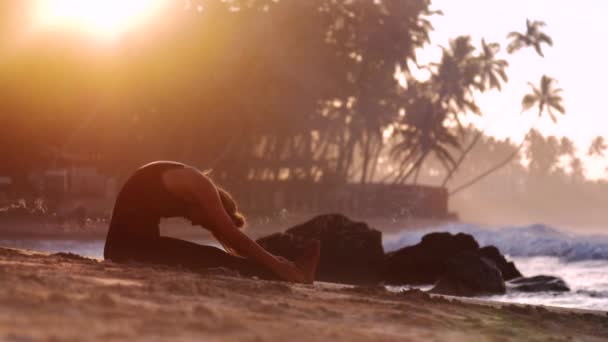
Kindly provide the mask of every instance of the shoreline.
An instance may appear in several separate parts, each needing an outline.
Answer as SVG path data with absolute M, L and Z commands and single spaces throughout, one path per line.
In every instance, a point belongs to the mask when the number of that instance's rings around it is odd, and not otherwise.
M 602 311 L 524 305 L 426 294 L 418 289 L 394 294 L 380 287 L 366 287 L 324 283 L 307 285 L 242 278 L 232 272 L 220 269 L 199 273 L 157 266 L 102 262 L 69 254 L 50 255 L 45 253 L 0 247 L 0 274 L 5 291 L 0 292 L 0 339 L 15 340 L 57 339 L 62 340 L 152 339 L 276 340 L 340 340 L 357 341 L 372 340 L 393 341 L 430 339 L 456 341 L 489 340 L 514 341 L 523 340 L 538 341 L 554 338 L 597 341 L 608 339 L 608 315 Z
M 48 222 L 23 219 L 25 220 L 12 220 L 0 221 L 0 240 L 33 240 L 37 239 L 85 241 L 98 240 L 105 240 L 109 222 L 92 223 L 82 227 L 75 224 L 59 224 Z M 377 229 L 384 235 L 388 235 L 403 231 L 436 226 L 449 223 L 460 222 L 455 220 L 451 220 L 416 218 L 396 220 L 379 217 L 370 217 L 366 218 L 354 216 L 349 218 L 367 223 L 371 227 Z M 309 214 L 293 214 L 285 218 L 254 217 L 250 218 L 244 232 L 255 239 L 278 232 L 283 232 L 289 228 L 306 221 L 320 213 L 311 213 Z M 166 220 L 161 223 L 161 235 L 186 239 L 209 239 L 213 236 L 202 227 L 194 227 L 185 220 Z

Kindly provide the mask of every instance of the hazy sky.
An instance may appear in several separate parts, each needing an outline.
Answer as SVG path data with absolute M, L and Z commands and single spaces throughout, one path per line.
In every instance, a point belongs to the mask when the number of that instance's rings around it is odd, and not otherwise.
M 489 41 L 501 43 L 503 50 L 502 56 L 509 61 L 509 82 L 501 93 L 485 93 L 478 100 L 485 117 L 478 121 L 481 126 L 491 122 L 487 132 L 502 137 L 512 135 L 519 140 L 536 121 L 533 111 L 520 116 L 522 96 L 530 90 L 527 81 L 537 85 L 543 74 L 556 78 L 564 92 L 566 116 L 560 116 L 556 125 L 547 116 L 537 122 L 537 126 L 546 134 L 569 137 L 575 141 L 583 157 L 586 153 L 590 140 L 599 134 L 608 139 L 608 111 L 604 83 L 608 81 L 608 70 L 604 65 L 608 59 L 608 50 L 603 37 L 608 30 L 608 0 L 594 0 L 569 1 L 561 0 L 513 0 L 509 1 L 489 0 L 434 0 L 432 8 L 443 10 L 445 16 L 435 16 L 432 20 L 435 30 L 431 37 L 432 43 L 447 46 L 448 39 L 464 34 L 470 34 L 478 47 L 482 37 Z M 531 49 L 509 56 L 503 51 L 508 41 L 505 36 L 511 31 L 525 31 L 525 19 L 544 20 L 547 24 L 544 30 L 554 39 L 554 46 L 543 48 L 545 58 L 541 58 Z M 584 157 L 589 175 L 594 178 L 604 176 L 608 158 L 601 160 Z M 433 47 L 423 58 L 438 59 L 439 50 Z

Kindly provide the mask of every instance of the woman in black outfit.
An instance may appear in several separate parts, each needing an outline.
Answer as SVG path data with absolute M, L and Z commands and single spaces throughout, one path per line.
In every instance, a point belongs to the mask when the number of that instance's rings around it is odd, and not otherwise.
M 228 193 L 214 184 L 206 174 L 190 166 L 175 162 L 162 161 L 148 164 L 138 169 L 127 181 L 119 193 L 113 212 L 104 250 L 104 258 L 117 262 L 125 262 L 130 260 L 139 262 L 170 265 L 179 265 L 196 270 L 214 267 L 224 267 L 236 270 L 247 276 L 256 276 L 268 279 L 281 279 L 294 282 L 312 283 L 319 258 L 319 242 L 313 243 L 302 257 L 294 262 L 270 254 L 240 230 L 244 223 L 244 217 L 238 212 L 236 204 Z M 210 246 L 201 245 L 173 238 L 160 236 L 159 222 L 161 218 L 182 217 L 212 232 L 215 237 L 229 252 Z

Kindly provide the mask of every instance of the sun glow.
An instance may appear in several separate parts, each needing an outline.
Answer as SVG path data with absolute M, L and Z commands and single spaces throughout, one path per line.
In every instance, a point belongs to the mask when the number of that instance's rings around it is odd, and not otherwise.
M 161 6 L 169 0 L 40 0 L 36 9 L 36 16 L 35 21 L 43 28 L 67 28 L 82 32 L 91 33 L 102 38 L 116 38 L 144 22 L 159 12 Z

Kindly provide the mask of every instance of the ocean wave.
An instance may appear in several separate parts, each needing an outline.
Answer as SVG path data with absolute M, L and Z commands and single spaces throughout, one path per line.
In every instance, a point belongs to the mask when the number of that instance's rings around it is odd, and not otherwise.
M 589 297 L 594 298 L 608 298 L 608 291 L 588 290 L 578 290 L 574 293 Z
M 601 260 L 608 260 L 608 235 L 584 235 L 567 233 L 556 228 L 542 224 L 537 224 L 525 226 L 484 227 L 473 224 L 450 224 L 414 231 L 407 231 L 397 234 L 385 236 L 384 245 L 386 251 L 390 251 L 418 243 L 425 234 L 435 231 L 441 231 L 455 233 L 461 232 L 473 235 L 481 246 L 493 245 L 500 249 L 502 253 L 512 256 L 520 257 L 553 256 L 566 261 Z

